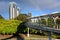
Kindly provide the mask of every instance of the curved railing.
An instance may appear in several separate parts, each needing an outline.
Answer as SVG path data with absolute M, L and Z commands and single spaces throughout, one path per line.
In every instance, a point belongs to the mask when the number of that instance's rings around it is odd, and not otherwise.
M 56 29 L 60 29 L 60 19 L 56 20 L 58 19 L 49 18 L 45 18 L 35 17 L 30 17 L 32 18 L 28 18 L 28 22 L 36 23 L 36 25 L 43 26 L 43 27 L 47 27 Z M 58 22 L 58 20 L 59 20 L 59 21 Z

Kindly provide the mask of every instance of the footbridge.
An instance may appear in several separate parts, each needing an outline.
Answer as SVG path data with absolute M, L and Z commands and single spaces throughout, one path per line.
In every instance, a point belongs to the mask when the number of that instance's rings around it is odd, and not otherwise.
M 60 33 L 60 29 L 56 29 L 48 27 L 46 27 L 40 26 L 35 23 L 29 22 L 27 22 L 26 25 L 27 27 L 35 29 L 40 30 L 51 32 Z
M 27 36 L 29 37 L 29 28 L 31 28 L 39 30 L 47 31 L 48 32 L 48 36 L 49 40 L 53 40 L 51 38 L 51 33 L 60 33 L 60 25 L 59 22 L 57 26 L 56 19 L 52 19 L 54 20 L 51 22 L 55 22 L 54 23 L 50 23 L 53 24 L 51 28 L 50 24 L 49 25 L 48 20 L 49 16 L 48 18 L 40 17 L 32 17 L 30 18 L 26 18 L 28 19 L 25 25 L 26 25 L 28 29 L 28 32 Z M 46 22 L 44 23 L 41 22 L 41 18 L 42 20 L 44 18 Z

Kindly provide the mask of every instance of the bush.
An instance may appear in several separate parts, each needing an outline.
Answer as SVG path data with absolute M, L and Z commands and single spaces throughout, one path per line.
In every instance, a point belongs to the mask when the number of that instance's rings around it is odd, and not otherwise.
M 53 28 L 54 24 L 54 22 L 53 18 L 48 18 L 48 26 L 52 28 Z
M 41 19 L 41 22 L 42 26 L 46 26 L 46 20 L 45 19 Z
M 17 28 L 21 22 L 22 21 L 14 20 L 0 20 L 0 34 L 12 34 L 17 32 Z
M 57 19 L 56 22 L 56 24 L 60 24 L 60 19 Z

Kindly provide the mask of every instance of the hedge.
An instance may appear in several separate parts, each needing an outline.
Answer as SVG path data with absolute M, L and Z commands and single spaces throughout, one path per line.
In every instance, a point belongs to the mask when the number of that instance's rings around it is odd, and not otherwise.
M 19 25 L 21 22 L 22 21 L 14 20 L 0 20 L 0 34 L 12 34 L 17 32 L 17 29 Z

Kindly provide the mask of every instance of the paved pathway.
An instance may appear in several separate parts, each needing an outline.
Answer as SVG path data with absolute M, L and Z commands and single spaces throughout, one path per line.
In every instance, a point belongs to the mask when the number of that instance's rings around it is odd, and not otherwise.
M 31 38 L 26 36 L 22 34 L 21 33 L 22 36 L 17 36 L 13 37 L 9 39 L 3 39 L 6 40 L 48 40 L 48 38 Z M 60 40 L 60 39 L 51 39 L 54 40 Z M 25 37 L 27 38 L 20 38 L 24 36 Z

